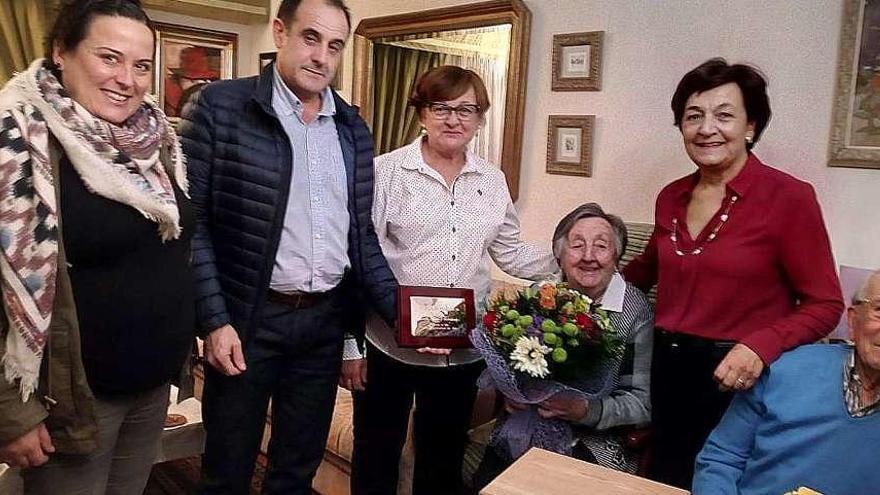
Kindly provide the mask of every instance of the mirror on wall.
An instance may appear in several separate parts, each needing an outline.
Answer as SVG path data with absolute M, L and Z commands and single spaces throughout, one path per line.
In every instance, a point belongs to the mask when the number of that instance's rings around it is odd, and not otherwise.
M 477 72 L 486 84 L 491 104 L 485 123 L 471 144 L 472 151 L 500 167 L 505 173 L 511 195 L 516 201 L 518 193 L 527 63 L 531 14 L 521 0 L 501 0 L 362 20 L 354 33 L 353 102 L 360 107 L 362 116 L 371 125 L 378 155 L 409 143 L 418 136 L 419 126 L 415 110 L 407 106 L 406 102 L 416 78 L 428 69 L 441 65 L 457 65 Z

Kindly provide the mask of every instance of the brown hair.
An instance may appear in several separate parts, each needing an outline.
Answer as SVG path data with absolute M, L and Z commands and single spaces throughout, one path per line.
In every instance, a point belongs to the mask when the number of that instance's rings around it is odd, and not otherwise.
M 480 115 L 484 115 L 490 106 L 487 90 L 480 76 L 473 71 L 455 66 L 446 65 L 433 68 L 421 75 L 415 85 L 408 101 L 410 105 L 420 110 L 435 102 L 449 101 L 462 96 L 469 88 L 473 87 Z
M 674 124 L 680 129 L 686 103 L 691 95 L 713 89 L 728 83 L 736 83 L 740 89 L 743 97 L 748 122 L 755 122 L 755 131 L 752 141 L 746 144 L 747 150 L 751 150 L 760 138 L 763 131 L 770 120 L 772 114 L 766 89 L 767 83 L 766 79 L 757 68 L 743 64 L 728 64 L 724 58 L 714 58 L 705 62 L 689 72 L 681 79 L 671 101 L 671 105 L 674 115 Z
M 286 28 L 289 28 L 295 17 L 296 12 L 303 0 L 282 0 L 282 1 L 278 8 L 276 17 L 282 21 Z M 325 0 L 325 3 L 330 6 L 337 8 L 343 12 L 346 18 L 350 31 L 351 27 L 351 15 L 350 10 L 345 3 L 344 0 Z

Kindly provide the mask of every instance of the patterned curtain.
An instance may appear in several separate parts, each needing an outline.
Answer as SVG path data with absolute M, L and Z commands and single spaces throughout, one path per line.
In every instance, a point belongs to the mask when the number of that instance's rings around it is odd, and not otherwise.
M 48 30 L 46 21 L 49 12 L 55 3 L 50 0 L 0 0 L 0 84 L 5 84 L 12 76 L 14 72 L 26 69 L 30 62 L 43 55 L 43 43 Z
M 416 138 L 420 127 L 415 109 L 408 106 L 407 100 L 418 77 L 429 69 L 440 65 L 440 54 L 377 43 L 374 47 L 374 107 L 372 128 L 377 155 L 389 152 L 408 144 Z

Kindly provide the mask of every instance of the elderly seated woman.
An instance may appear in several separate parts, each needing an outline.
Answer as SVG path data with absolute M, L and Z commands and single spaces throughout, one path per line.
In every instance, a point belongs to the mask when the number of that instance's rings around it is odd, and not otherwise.
M 630 473 L 636 472 L 637 459 L 625 449 L 622 435 L 616 427 L 640 425 L 650 422 L 650 375 L 653 332 L 653 316 L 648 300 L 642 292 L 624 280 L 616 268 L 627 244 L 627 228 L 619 217 L 605 213 L 597 203 L 587 203 L 576 208 L 560 221 L 553 236 L 553 251 L 558 260 L 569 287 L 586 294 L 606 310 L 614 327 L 625 343 L 624 351 L 616 356 L 619 361 L 612 366 L 612 382 L 618 384 L 610 394 L 600 399 L 589 399 L 562 392 L 536 405 L 538 414 L 544 418 L 558 418 L 566 421 L 573 427 L 575 442 L 571 455 L 583 460 Z M 474 478 L 475 488 L 481 489 L 514 460 L 490 445 Z M 508 413 L 530 407 L 506 399 L 505 409 Z

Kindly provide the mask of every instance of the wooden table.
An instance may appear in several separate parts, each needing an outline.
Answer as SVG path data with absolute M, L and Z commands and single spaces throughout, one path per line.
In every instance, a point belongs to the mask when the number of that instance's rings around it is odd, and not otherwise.
M 483 495 L 575 495 L 595 493 L 605 495 L 688 495 L 688 491 L 666 485 L 540 449 L 532 448 L 479 493 Z

